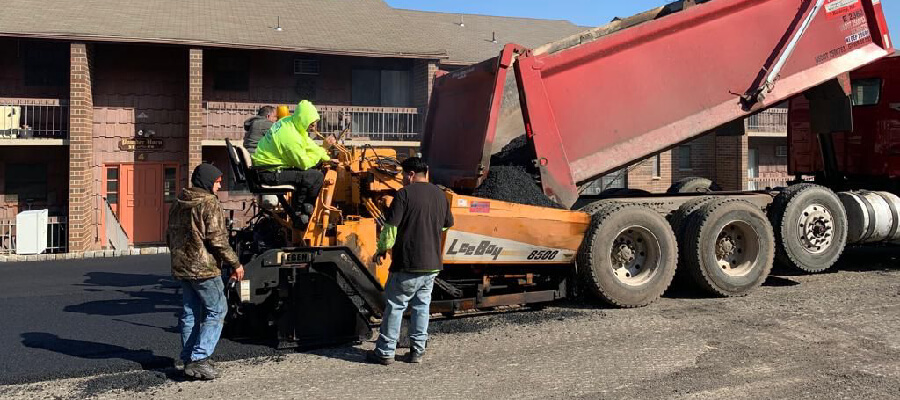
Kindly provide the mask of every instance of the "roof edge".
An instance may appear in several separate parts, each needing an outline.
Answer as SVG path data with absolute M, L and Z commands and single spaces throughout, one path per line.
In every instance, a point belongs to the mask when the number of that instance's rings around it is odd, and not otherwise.
M 120 36 L 112 36 L 60 33 L 32 33 L 0 31 L 0 37 L 83 41 L 125 43 L 164 44 L 175 45 L 260 50 L 266 50 L 334 55 L 356 56 L 377 58 L 382 57 L 436 59 L 441 60 L 450 58 L 446 50 L 436 50 L 432 52 L 381 52 L 361 49 L 351 50 L 341 50 L 321 48 L 278 46 L 272 45 L 244 44 L 198 40 L 153 38 L 143 38 Z
M 531 17 L 510 16 L 470 13 L 457 13 L 449 12 L 431 11 L 419 10 L 404 8 L 394 8 L 395 10 L 402 11 L 408 11 L 432 14 L 454 15 L 475 16 L 498 18 L 517 19 L 536 21 L 568 22 L 574 26 L 579 26 L 572 21 L 565 19 L 551 19 Z

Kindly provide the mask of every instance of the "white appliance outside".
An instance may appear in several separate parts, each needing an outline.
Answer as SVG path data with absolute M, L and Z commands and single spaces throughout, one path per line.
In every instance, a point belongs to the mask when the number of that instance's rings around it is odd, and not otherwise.
M 44 209 L 42 210 L 32 210 L 20 212 L 16 218 L 16 254 L 23 255 L 36 254 L 40 254 L 47 250 L 48 215 L 49 216 L 48 210 Z

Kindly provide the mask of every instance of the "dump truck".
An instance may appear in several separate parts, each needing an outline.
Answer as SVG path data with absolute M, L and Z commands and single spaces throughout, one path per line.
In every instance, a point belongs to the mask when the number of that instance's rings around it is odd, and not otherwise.
M 507 43 L 498 56 L 436 78 L 423 132 L 422 154 L 430 166 L 431 180 L 443 188 L 457 224 L 445 233 L 442 255 L 445 268 L 436 279 L 431 311 L 446 314 L 511 305 L 540 305 L 586 293 L 618 307 L 642 307 L 661 297 L 678 271 L 715 296 L 743 296 L 766 280 L 776 255 L 804 271 L 817 271 L 832 265 L 843 249 L 848 228 L 834 221 L 845 212 L 840 203 L 801 196 L 811 190 L 832 192 L 814 185 L 762 191 L 633 196 L 601 199 L 572 211 L 582 188 L 601 175 L 705 134 L 741 134 L 742 118 L 799 95 L 808 99 L 812 131 L 824 135 L 847 128 L 849 73 L 893 52 L 880 0 L 682 0 L 533 49 Z M 228 328 L 234 335 L 257 333 L 276 338 L 282 346 L 313 346 L 365 339 L 381 315 L 388 264 L 372 260 L 384 212 L 401 186 L 397 154 L 391 149 L 338 145 L 330 149 L 338 164 L 325 168 L 325 183 L 308 226 L 298 229 L 287 195 L 291 188 L 261 185 L 245 151 L 228 143 L 234 175 L 256 193 L 278 196 L 280 207 L 261 207 L 248 227 L 235 231 L 232 241 L 245 265 L 245 280 L 230 285 Z M 501 167 L 492 165 L 492 155 L 514 142 L 520 143 L 520 169 L 532 179 L 515 185 L 532 185 L 560 207 L 537 206 L 472 195 Z
M 850 97 L 840 109 L 844 127 L 828 132 L 818 127 L 811 109 L 811 100 L 803 95 L 790 100 L 788 109 L 789 127 L 788 135 L 789 157 L 788 170 L 799 181 L 810 177 L 819 188 L 808 185 L 798 185 L 787 189 L 789 194 L 812 196 L 820 199 L 826 194 L 829 198 L 828 203 L 836 206 L 834 196 L 826 192 L 824 188 L 836 194 L 844 211 L 843 215 L 838 208 L 825 209 L 846 226 L 847 236 L 845 243 L 849 245 L 900 243 L 900 157 L 900 82 L 896 78 L 900 72 L 900 57 L 892 55 L 850 73 Z

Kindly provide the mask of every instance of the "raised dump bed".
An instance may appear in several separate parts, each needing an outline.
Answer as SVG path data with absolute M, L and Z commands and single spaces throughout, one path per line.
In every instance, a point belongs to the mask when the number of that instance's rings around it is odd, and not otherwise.
M 423 138 L 423 153 L 432 167 L 432 178 L 439 183 L 465 193 L 477 187 L 490 171 L 490 155 L 512 137 L 526 132 L 535 152 L 534 156 L 544 192 L 557 202 L 570 207 L 578 198 L 578 187 L 610 171 L 672 147 L 782 101 L 889 54 L 893 50 L 879 0 L 714 0 L 705 2 L 678 2 L 532 50 L 508 44 L 498 57 L 446 75 L 436 80 Z M 515 73 L 516 85 L 512 85 L 510 70 Z

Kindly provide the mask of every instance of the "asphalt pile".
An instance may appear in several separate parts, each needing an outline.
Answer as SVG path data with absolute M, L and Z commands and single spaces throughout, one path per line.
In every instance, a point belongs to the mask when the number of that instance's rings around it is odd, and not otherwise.
M 531 161 L 535 159 L 534 151 L 528 144 L 526 136 L 522 135 L 513 140 L 497 153 L 491 156 L 491 166 L 488 174 L 479 187 L 473 192 L 473 196 L 520 204 L 563 209 L 565 208 L 552 200 L 544 194 L 536 179 L 540 173 Z

